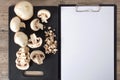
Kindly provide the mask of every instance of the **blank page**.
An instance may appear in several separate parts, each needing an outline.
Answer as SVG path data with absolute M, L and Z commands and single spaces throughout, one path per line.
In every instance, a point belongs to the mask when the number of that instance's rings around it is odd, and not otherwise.
M 114 80 L 114 6 L 100 6 L 100 11 L 98 12 L 90 12 L 92 11 L 86 12 L 76 12 L 76 7 L 74 6 L 61 6 L 61 80 Z M 79 7 L 84 9 L 85 6 L 81 6 Z M 89 6 L 89 8 L 91 7 L 92 9 L 92 6 Z

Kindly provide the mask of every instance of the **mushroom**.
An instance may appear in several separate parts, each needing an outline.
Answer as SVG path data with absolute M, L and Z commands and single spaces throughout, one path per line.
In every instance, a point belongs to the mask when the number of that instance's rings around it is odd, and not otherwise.
M 29 52 L 29 48 L 27 47 L 23 47 L 18 50 L 21 52 L 25 52 L 23 53 Z
M 28 41 L 28 46 L 31 48 L 37 48 L 41 46 L 43 41 L 42 42 L 42 38 L 41 37 L 37 37 L 34 33 L 30 35 L 30 39 Z
M 21 70 L 27 70 L 29 67 L 29 63 L 27 63 L 23 65 L 20 64 L 16 64 L 16 67 Z
M 17 32 L 21 29 L 19 28 L 25 28 L 26 26 L 24 22 L 20 22 L 22 21 L 19 19 L 20 18 L 16 16 L 15 18 L 14 16 L 10 22 L 10 28 L 13 32 Z
M 23 47 L 19 49 L 16 54 L 17 58 L 15 61 L 16 65 L 17 68 L 21 70 L 25 70 L 29 68 L 30 56 L 29 52 L 29 48 L 27 47 Z
M 55 34 L 53 30 L 51 30 L 51 26 L 50 28 L 49 26 L 47 31 L 45 31 L 45 37 L 46 37 L 44 46 L 45 52 L 46 54 L 50 54 L 51 53 L 56 54 L 57 50 L 58 52 L 57 45 L 57 40 L 55 40 L 56 35 Z
M 21 19 L 25 20 L 29 20 L 33 15 L 33 6 L 30 2 L 26 1 L 21 1 L 17 3 L 14 8 L 14 11 L 18 17 L 19 16 Z
M 33 19 L 30 24 L 32 30 L 34 31 L 38 31 L 39 29 L 43 30 L 43 24 L 40 23 L 39 19 L 35 18 L 37 19 Z
M 42 9 L 38 11 L 37 15 L 40 19 L 41 17 L 42 22 L 48 23 L 47 22 L 47 21 L 51 16 L 51 15 L 50 11 L 49 11 L 45 9 Z
M 34 63 L 39 64 L 37 65 L 43 64 L 43 60 L 45 59 L 45 55 L 44 52 L 43 52 L 39 50 L 34 50 L 33 52 L 32 50 L 30 57 Z
M 17 57 L 22 57 L 20 56 L 27 58 L 28 57 L 29 57 L 29 48 L 27 47 L 23 47 L 19 49 L 16 54 Z M 27 57 L 26 57 L 26 56 L 27 56 Z
M 15 61 L 16 64 L 21 64 L 22 65 L 26 64 L 30 62 L 30 56 L 29 59 L 26 55 L 26 58 L 22 57 L 18 57 Z
M 22 32 L 16 32 L 14 36 L 14 42 L 19 45 L 19 46 L 24 47 L 28 44 L 28 38 L 26 34 Z

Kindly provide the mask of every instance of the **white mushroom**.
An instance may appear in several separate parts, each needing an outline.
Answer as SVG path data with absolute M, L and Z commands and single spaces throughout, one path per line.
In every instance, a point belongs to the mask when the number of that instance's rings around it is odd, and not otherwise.
M 21 57 L 21 55 L 24 59 L 25 56 L 25 58 L 29 57 L 29 48 L 27 47 L 23 47 L 19 49 L 16 54 L 17 57 Z
M 21 19 L 25 20 L 29 20 L 33 15 L 33 6 L 30 2 L 26 1 L 21 1 L 17 3 L 14 8 L 14 11 L 18 17 L 19 16 Z
M 39 50 L 34 50 L 33 52 L 32 50 L 30 57 L 32 60 L 34 62 L 39 65 L 42 64 L 43 64 L 43 60 L 45 59 L 45 55 L 44 52 L 43 52 Z
M 44 46 L 45 52 L 46 54 L 50 54 L 51 53 L 56 54 L 57 50 L 58 52 L 57 45 L 57 40 L 55 40 L 56 35 L 55 34 L 53 30 L 52 31 L 50 27 L 49 26 L 47 31 L 45 31 L 45 37 L 46 37 Z
M 30 57 L 29 48 L 27 47 L 23 47 L 19 49 L 16 54 L 17 57 L 15 61 L 16 65 L 17 68 L 21 70 L 25 70 L 29 68 Z
M 26 34 L 22 32 L 16 32 L 14 36 L 14 42 L 19 45 L 19 46 L 24 47 L 28 44 L 28 38 Z
M 25 28 L 26 27 L 24 22 L 20 22 L 22 21 L 18 18 L 20 17 L 13 17 L 11 21 L 10 22 L 10 28 L 13 32 L 17 32 L 21 29 L 19 28 Z
M 40 23 L 39 19 L 35 18 L 37 19 L 33 19 L 30 24 L 31 29 L 34 31 L 38 31 L 39 29 L 43 30 L 43 24 Z
M 39 10 L 37 14 L 38 17 L 41 18 L 42 22 L 48 23 L 47 22 L 47 21 L 51 16 L 51 15 L 50 11 L 49 11 L 45 9 L 41 9 L 43 10 Z
M 29 63 L 27 63 L 23 65 L 20 64 L 16 64 L 16 67 L 21 70 L 27 70 L 29 67 Z
M 30 35 L 30 39 L 28 41 L 28 46 L 31 48 L 37 48 L 41 46 L 43 41 L 42 42 L 42 38 L 41 37 L 37 37 L 34 33 Z
M 22 65 L 26 64 L 30 62 L 30 56 L 29 59 L 26 55 L 26 58 L 22 57 L 18 57 L 15 61 L 16 64 L 21 64 Z

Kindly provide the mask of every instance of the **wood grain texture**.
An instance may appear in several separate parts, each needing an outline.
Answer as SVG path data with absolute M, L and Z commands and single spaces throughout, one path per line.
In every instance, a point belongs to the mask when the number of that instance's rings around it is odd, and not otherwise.
M 0 80 L 8 80 L 8 10 L 9 6 L 13 5 L 18 2 L 22 0 L 0 0 Z M 120 80 L 120 0 L 64 0 L 65 3 L 69 4 L 84 3 L 94 3 L 98 2 L 96 3 L 109 4 L 113 4 L 113 3 L 117 5 L 117 80 Z M 58 5 L 59 2 L 57 2 L 62 0 L 26 0 L 29 1 L 35 6 L 43 6 L 54 5 Z

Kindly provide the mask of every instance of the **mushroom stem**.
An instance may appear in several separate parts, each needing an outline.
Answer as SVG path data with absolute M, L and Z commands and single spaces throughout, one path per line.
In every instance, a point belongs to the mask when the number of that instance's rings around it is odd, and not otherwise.
M 37 38 L 35 34 L 32 34 L 30 37 L 33 44 L 37 43 Z
M 36 61 L 39 65 L 41 63 L 42 64 L 43 63 L 41 59 L 40 55 L 36 55 Z
M 41 21 L 47 23 L 47 19 L 44 15 L 41 20 L 43 20 Z
M 26 26 L 24 22 L 21 22 L 20 25 L 21 28 L 26 28 Z

